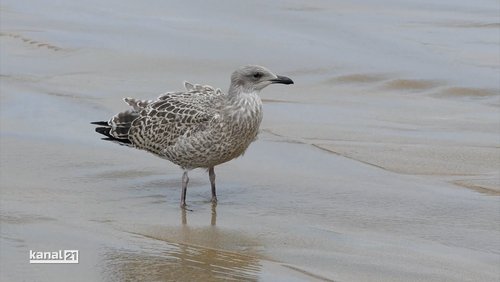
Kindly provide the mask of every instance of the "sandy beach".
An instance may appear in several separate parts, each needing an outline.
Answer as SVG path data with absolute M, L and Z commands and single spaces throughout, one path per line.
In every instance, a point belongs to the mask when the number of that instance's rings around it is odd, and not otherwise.
M 230 1 L 150 2 L 118 1 L 5 1 L 0 2 L 0 281 L 69 281 L 135 281 L 498 281 L 500 277 L 500 17 L 500 7 L 496 1 L 340 1 Z M 271 86 L 263 90 L 264 118 L 258 140 L 251 145 L 244 156 L 216 168 L 219 204 L 214 208 L 210 202 L 210 185 L 206 171 L 192 170 L 187 200 L 192 212 L 179 209 L 181 169 L 148 153 L 102 141 L 89 122 L 106 119 L 127 107 L 122 97 L 151 99 L 167 91 L 181 90 L 183 81 L 213 85 L 227 91 L 231 71 L 244 64 L 261 64 L 296 81 L 292 87 Z M 79 250 L 79 264 L 29 264 L 29 250 Z

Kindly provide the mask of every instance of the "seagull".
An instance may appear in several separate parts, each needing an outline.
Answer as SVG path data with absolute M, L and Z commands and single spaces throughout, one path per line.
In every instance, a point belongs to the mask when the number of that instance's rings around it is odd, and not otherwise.
M 105 136 L 103 140 L 112 141 L 116 143 L 147 151 L 159 157 L 170 161 L 183 169 L 181 199 L 180 204 L 181 208 L 186 209 L 186 196 L 189 179 L 188 172 L 196 168 L 203 168 L 208 170 L 209 178 L 211 185 L 212 203 L 217 203 L 214 167 L 243 155 L 251 143 L 256 140 L 262 119 L 262 102 L 259 96 L 260 91 L 271 84 L 293 84 L 294 82 L 288 77 L 277 75 L 264 67 L 255 65 L 247 65 L 239 68 L 232 73 L 230 86 L 227 93 L 223 93 L 220 88 L 215 88 L 208 85 L 192 84 L 184 81 L 185 90 L 178 92 L 168 92 L 160 96 L 155 100 L 143 100 L 128 98 L 123 99 L 131 108 L 115 115 L 107 121 L 91 122 L 96 126 L 95 131 Z

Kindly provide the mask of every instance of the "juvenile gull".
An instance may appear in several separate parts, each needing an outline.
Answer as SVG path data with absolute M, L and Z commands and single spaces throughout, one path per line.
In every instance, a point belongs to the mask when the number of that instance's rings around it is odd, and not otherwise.
M 139 149 L 145 150 L 179 165 L 184 171 L 182 181 L 181 207 L 186 208 L 186 194 L 188 182 L 188 171 L 197 168 L 208 168 L 213 203 L 217 203 L 214 167 L 242 155 L 248 147 L 256 138 L 262 118 L 262 102 L 258 95 L 261 90 L 272 83 L 294 84 L 290 78 L 277 75 L 262 66 L 248 65 L 239 68 L 231 75 L 231 83 L 227 94 L 208 85 L 201 85 L 184 82 L 185 91 L 177 92 L 169 92 L 160 96 L 155 100 L 141 100 L 130 98 L 123 99 L 132 109 L 117 114 L 108 121 L 92 122 L 98 126 L 95 131 L 106 136 L 103 140 L 112 141 Z

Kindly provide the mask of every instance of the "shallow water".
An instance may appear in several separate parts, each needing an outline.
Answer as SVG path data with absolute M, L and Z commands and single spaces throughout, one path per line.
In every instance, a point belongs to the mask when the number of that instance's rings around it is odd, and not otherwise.
M 171 280 L 358 281 L 492 281 L 500 279 L 499 174 L 500 153 L 499 94 L 499 5 L 494 1 L 465 2 L 399 1 L 260 1 L 249 4 L 222 0 L 218 6 L 201 1 L 187 3 L 115 1 L 74 2 L 53 0 L 41 2 L 3 1 L 1 5 L 0 92 L 0 193 L 0 281 L 59 281 L 68 275 L 80 281 Z M 180 90 L 183 80 L 226 88 L 229 73 L 237 66 L 255 62 L 294 79 L 295 86 L 271 86 L 263 91 L 265 115 L 259 140 L 251 145 L 245 156 L 216 168 L 219 204 L 212 208 L 208 177 L 203 170 L 191 171 L 188 201 L 193 212 L 183 212 L 178 208 L 181 171 L 171 164 L 152 155 L 99 140 L 89 121 L 105 119 L 125 107 L 120 98 L 128 96 L 149 99 L 168 90 Z M 79 265 L 29 265 L 29 249 L 36 250 L 80 249 Z

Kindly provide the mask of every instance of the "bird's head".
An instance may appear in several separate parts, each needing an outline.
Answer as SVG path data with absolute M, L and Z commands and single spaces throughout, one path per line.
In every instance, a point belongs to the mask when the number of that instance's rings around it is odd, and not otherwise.
M 264 67 L 255 65 L 247 65 L 239 68 L 232 74 L 231 79 L 231 86 L 230 88 L 234 90 L 239 88 L 245 92 L 250 92 L 259 91 L 271 84 L 277 83 L 284 84 L 291 84 L 295 83 L 289 78 L 284 76 L 277 75 L 272 72 Z

